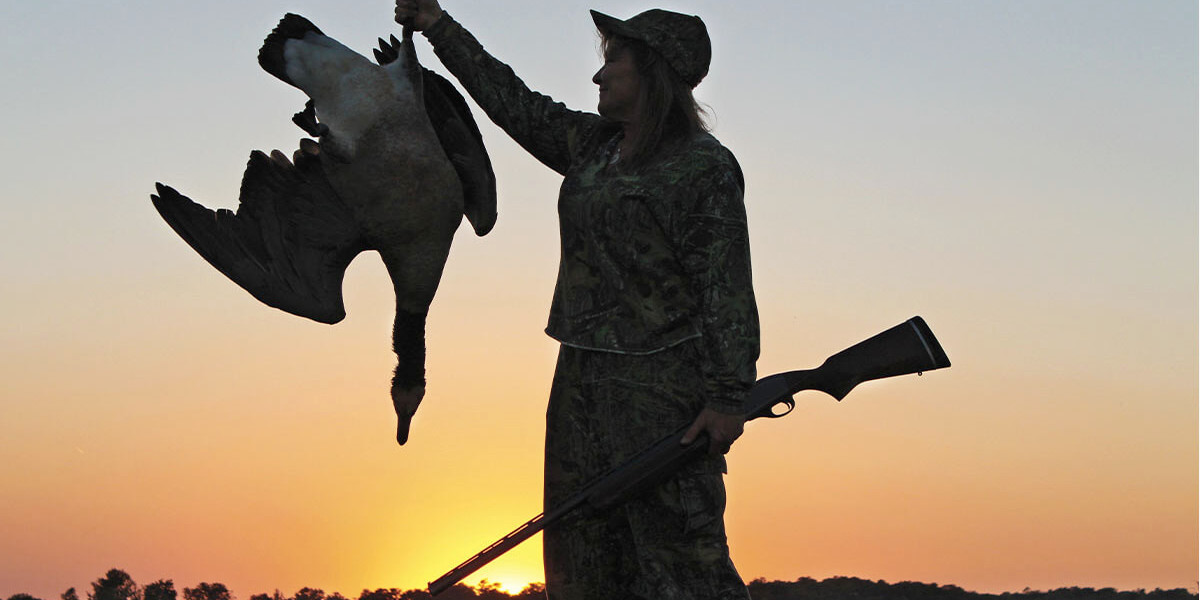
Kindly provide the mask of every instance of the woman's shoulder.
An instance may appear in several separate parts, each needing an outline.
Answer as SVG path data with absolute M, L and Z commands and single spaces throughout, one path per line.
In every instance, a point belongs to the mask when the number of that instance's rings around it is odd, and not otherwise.
M 743 180 L 741 169 L 734 154 L 708 131 L 700 131 L 676 142 L 663 155 L 660 165 L 661 171 L 679 176 L 697 177 L 705 175 L 728 174 L 735 175 L 740 184 Z
M 717 138 L 707 131 L 699 131 L 668 145 L 661 156 L 661 162 L 663 166 L 706 169 L 732 166 L 737 164 L 736 159 L 731 151 L 720 142 Z

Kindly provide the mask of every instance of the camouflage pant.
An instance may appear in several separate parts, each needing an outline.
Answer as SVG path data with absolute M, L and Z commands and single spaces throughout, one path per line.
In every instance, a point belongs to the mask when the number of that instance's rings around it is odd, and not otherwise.
M 544 555 L 548 600 L 671 600 L 748 599 L 746 588 L 729 557 L 723 520 L 725 494 L 722 477 L 724 458 L 708 458 L 692 463 L 679 474 L 638 498 L 602 513 L 585 509 L 544 532 Z M 547 413 L 545 503 L 548 511 L 589 481 L 690 421 L 703 409 L 702 380 L 697 369 L 697 341 L 647 356 L 634 356 L 561 347 Z

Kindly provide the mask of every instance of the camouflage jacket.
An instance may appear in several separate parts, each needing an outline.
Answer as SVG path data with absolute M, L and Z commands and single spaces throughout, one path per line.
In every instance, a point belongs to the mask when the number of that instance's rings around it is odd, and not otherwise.
M 558 203 L 561 245 L 560 265 L 546 333 L 561 343 L 585 349 L 647 355 L 698 337 L 703 347 L 706 405 L 724 413 L 740 413 L 747 389 L 755 382 L 759 342 L 758 316 L 753 292 L 741 169 L 733 155 L 712 136 L 703 132 L 667 148 L 631 174 L 609 166 L 622 134 L 620 126 L 593 113 L 575 111 L 527 87 L 508 66 L 491 57 L 470 33 L 447 14 L 425 33 L 439 58 L 492 120 L 539 161 L 564 176 Z

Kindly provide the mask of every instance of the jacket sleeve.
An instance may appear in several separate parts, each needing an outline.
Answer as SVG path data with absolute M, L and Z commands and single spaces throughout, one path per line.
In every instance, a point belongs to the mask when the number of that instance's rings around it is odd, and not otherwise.
M 565 174 L 589 134 L 604 122 L 599 115 L 571 110 L 547 96 L 530 90 L 512 69 L 489 54 L 471 33 L 464 28 L 447 13 L 443 11 L 442 17 L 424 33 L 439 58 L 491 120 L 538 160 L 560 174 Z
M 743 198 L 744 185 L 739 167 L 730 154 L 729 161 L 703 170 L 684 193 L 692 196 L 684 204 L 688 208 L 677 223 L 677 246 L 694 295 L 698 299 L 703 346 L 703 368 L 707 390 L 706 406 L 722 413 L 741 414 L 749 391 L 756 379 L 756 361 L 759 355 L 759 319 L 753 289 L 746 213 Z

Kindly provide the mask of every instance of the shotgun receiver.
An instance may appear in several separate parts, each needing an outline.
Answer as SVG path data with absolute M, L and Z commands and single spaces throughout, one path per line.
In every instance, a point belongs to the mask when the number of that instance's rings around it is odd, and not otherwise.
M 861 382 L 950 367 L 950 361 L 924 320 L 918 316 L 829 357 L 817 369 L 793 371 L 772 375 L 758 380 L 751 390 L 744 410 L 747 422 L 760 417 L 777 418 L 790 413 L 796 404 L 791 395 L 806 390 L 820 390 L 840 401 Z M 560 505 L 537 516 L 430 584 L 429 591 L 433 596 L 439 594 L 546 527 L 585 505 L 597 510 L 611 508 L 664 480 L 685 463 L 707 452 L 708 440 L 704 433 L 686 447 L 680 441 L 690 424 L 684 424 L 677 430 L 615 469 L 593 481 Z

